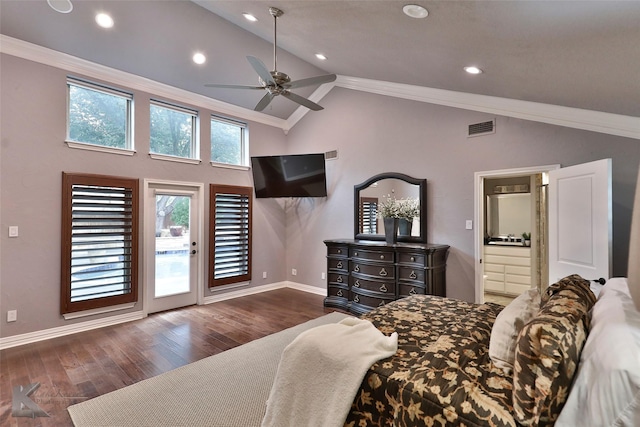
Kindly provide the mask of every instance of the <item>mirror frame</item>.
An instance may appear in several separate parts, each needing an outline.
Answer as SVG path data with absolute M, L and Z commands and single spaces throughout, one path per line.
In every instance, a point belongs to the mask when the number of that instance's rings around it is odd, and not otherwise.
M 420 232 L 419 236 L 398 236 L 397 242 L 412 242 L 427 243 L 427 212 L 426 208 L 427 194 L 427 179 L 422 179 L 414 178 L 405 174 L 393 172 L 377 174 L 360 184 L 354 186 L 354 240 L 368 240 L 385 241 L 385 234 L 368 234 L 360 233 L 360 226 L 359 222 L 360 218 L 359 212 L 360 206 L 360 191 L 364 190 L 374 183 L 384 179 L 397 179 L 413 185 L 419 185 L 419 192 Z

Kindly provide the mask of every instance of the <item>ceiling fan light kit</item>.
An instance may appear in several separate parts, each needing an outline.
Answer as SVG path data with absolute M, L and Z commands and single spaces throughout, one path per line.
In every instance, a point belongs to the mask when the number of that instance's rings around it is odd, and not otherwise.
M 222 84 L 206 84 L 207 87 L 238 89 L 261 89 L 267 92 L 254 108 L 255 111 L 261 111 L 265 109 L 276 96 L 281 95 L 290 100 L 315 111 L 323 110 L 323 107 L 312 101 L 290 91 L 290 89 L 332 82 L 336 80 L 336 74 L 331 74 L 313 77 L 292 81 L 290 77 L 285 73 L 277 70 L 277 19 L 285 13 L 276 7 L 270 7 L 269 12 L 274 18 L 274 42 L 273 55 L 274 61 L 273 70 L 269 71 L 261 60 L 252 56 L 247 56 L 247 60 L 258 75 L 259 86 L 230 85 Z

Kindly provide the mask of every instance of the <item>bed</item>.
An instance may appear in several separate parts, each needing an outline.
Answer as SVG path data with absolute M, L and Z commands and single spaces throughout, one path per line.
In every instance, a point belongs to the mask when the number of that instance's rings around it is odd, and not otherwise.
M 384 334 L 398 333 L 398 351 L 394 356 L 378 361 L 368 370 L 354 399 L 344 427 L 393 426 L 576 426 L 640 426 L 640 313 L 635 308 L 625 279 L 611 279 L 604 289 L 574 274 L 554 284 L 541 295 L 532 290 L 523 294 L 506 307 L 495 304 L 476 304 L 434 296 L 418 295 L 396 301 L 364 315 Z

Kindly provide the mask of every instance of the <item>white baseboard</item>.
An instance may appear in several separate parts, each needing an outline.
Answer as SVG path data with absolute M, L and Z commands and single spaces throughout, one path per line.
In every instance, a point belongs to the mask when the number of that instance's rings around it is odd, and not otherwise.
M 63 336 L 127 322 L 144 318 L 142 311 L 137 311 L 131 313 L 121 314 L 93 320 L 42 330 L 8 337 L 0 338 L 0 350 Z
M 49 339 L 68 335 L 141 319 L 146 317 L 142 311 L 138 311 L 130 313 L 121 314 L 93 320 L 37 331 L 27 333 L 8 337 L 0 338 L 0 350 L 19 346 Z M 326 295 L 326 289 L 294 282 L 284 281 L 271 284 L 244 288 L 209 296 L 204 298 L 204 304 L 208 304 L 283 288 L 289 288 L 320 295 Z

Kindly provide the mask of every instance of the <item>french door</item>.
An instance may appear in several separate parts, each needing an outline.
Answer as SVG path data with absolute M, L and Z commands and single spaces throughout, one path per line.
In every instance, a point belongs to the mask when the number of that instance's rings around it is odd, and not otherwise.
M 145 266 L 146 312 L 151 313 L 196 304 L 202 287 L 202 257 L 200 253 L 200 235 L 202 228 L 202 187 L 198 185 L 149 181 L 145 185 Z

